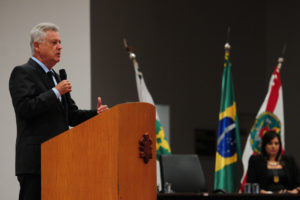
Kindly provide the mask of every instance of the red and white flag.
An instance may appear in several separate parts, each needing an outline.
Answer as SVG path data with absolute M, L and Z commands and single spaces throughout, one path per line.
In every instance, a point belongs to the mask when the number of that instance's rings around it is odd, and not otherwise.
M 261 140 L 263 136 L 267 131 L 272 130 L 276 131 L 280 136 L 282 143 L 282 148 L 285 149 L 284 130 L 284 123 L 283 100 L 282 87 L 280 75 L 280 70 L 283 62 L 283 58 L 279 58 L 278 63 L 271 77 L 269 84 L 268 92 L 262 105 L 258 113 L 257 114 L 255 122 L 251 129 L 250 133 L 248 137 L 242 157 L 242 161 L 244 170 L 243 176 L 241 182 L 241 190 L 243 191 L 244 186 L 246 182 L 247 173 L 248 167 L 248 162 L 251 155 L 257 154 L 261 152 Z

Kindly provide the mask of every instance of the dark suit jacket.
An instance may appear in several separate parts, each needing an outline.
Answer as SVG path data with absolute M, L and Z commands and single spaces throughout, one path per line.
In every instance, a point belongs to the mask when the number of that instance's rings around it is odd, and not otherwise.
M 267 160 L 261 155 L 252 155 L 249 160 L 248 170 L 247 175 L 247 182 L 250 183 L 259 183 L 261 189 L 263 189 L 268 190 L 268 186 L 269 184 L 266 177 L 267 175 Z M 282 157 L 282 161 L 283 169 L 287 176 L 288 184 L 286 189 L 290 190 L 295 188 L 300 185 L 299 175 L 298 168 L 294 160 L 291 156 L 283 155 Z
M 29 59 L 27 63 L 23 65 L 15 67 L 12 72 L 9 82 L 9 87 L 16 117 L 17 128 L 16 151 L 16 175 L 25 174 L 40 174 L 41 165 L 41 151 L 40 149 L 41 143 L 69 129 L 69 126 L 74 126 L 96 115 L 98 111 L 94 110 L 79 110 L 75 103 L 71 98 L 67 100 L 66 96 L 62 94 L 62 102 L 60 102 L 51 88 L 51 84 L 50 80 L 43 69 L 33 60 Z M 56 81 L 60 82 L 59 76 L 55 73 Z

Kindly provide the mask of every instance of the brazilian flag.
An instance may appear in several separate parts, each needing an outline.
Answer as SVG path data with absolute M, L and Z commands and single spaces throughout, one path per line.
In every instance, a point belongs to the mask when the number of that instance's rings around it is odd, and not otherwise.
M 230 56 L 230 47 L 228 43 L 225 46 L 225 57 L 224 70 L 222 80 L 222 90 L 220 108 L 219 119 L 219 123 L 217 145 L 216 159 L 215 164 L 215 168 L 214 189 L 222 189 L 228 192 L 234 192 L 238 189 L 237 164 L 238 160 L 240 157 L 241 153 L 239 130 L 238 119 L 236 109 L 236 105 L 232 78 Z

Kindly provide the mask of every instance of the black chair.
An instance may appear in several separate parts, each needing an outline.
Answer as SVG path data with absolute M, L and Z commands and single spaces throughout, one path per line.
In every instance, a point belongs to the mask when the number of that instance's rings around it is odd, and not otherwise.
M 189 193 L 206 192 L 207 188 L 204 175 L 198 156 L 194 154 L 183 155 L 175 154 L 169 155 L 161 155 L 160 160 L 161 169 L 162 183 L 163 187 L 167 184 L 171 184 L 171 188 L 173 192 L 184 193 Z

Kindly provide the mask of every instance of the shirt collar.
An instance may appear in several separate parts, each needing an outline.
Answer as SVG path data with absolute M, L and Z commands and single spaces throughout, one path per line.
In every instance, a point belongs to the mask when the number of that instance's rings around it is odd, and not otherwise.
M 37 63 L 38 63 L 45 72 L 46 74 L 49 70 L 50 71 L 43 63 L 36 58 L 32 56 L 31 58 Z

